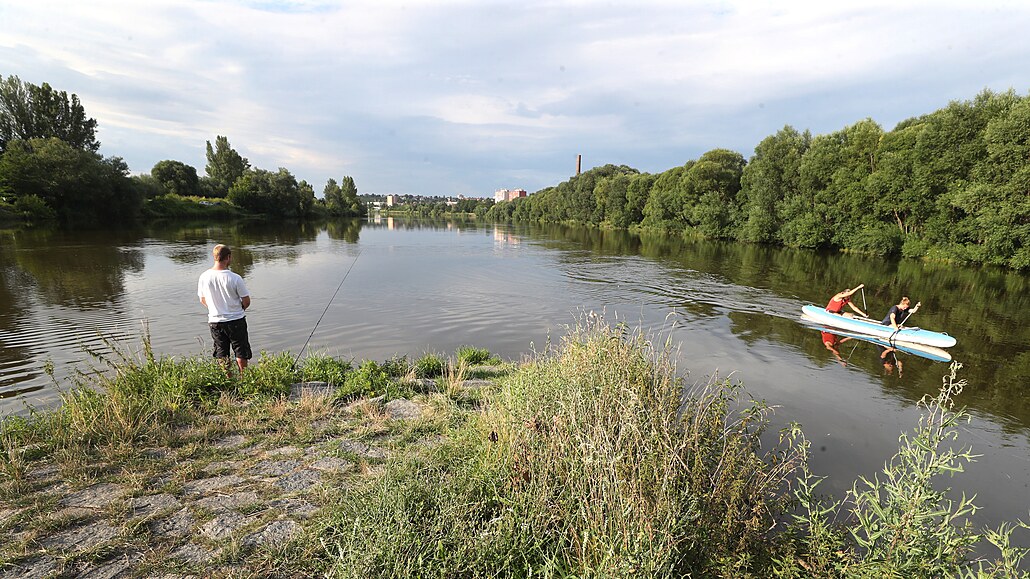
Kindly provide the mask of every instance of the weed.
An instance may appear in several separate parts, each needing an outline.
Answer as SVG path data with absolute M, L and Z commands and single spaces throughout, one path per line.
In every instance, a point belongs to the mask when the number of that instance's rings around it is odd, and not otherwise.
M 458 348 L 456 352 L 456 356 L 459 361 L 464 363 L 468 366 L 474 366 L 484 364 L 492 358 L 489 350 L 466 345 Z
M 413 369 L 416 378 L 436 378 L 442 375 L 444 368 L 444 361 L 439 355 L 432 353 L 425 353 L 413 363 Z

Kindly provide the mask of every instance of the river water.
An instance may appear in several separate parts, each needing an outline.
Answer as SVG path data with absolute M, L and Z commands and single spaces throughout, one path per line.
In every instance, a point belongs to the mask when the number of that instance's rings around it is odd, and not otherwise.
M 950 482 L 955 489 L 978 494 L 979 522 L 997 522 L 1030 515 L 1030 277 L 1008 271 L 744 245 L 556 226 L 512 227 L 459 222 L 407 222 L 387 219 L 327 224 L 212 224 L 98 232 L 0 231 L 0 414 L 19 414 L 56 405 L 74 373 L 91 371 L 89 351 L 139 351 L 145 324 L 155 350 L 160 355 L 210 355 L 205 311 L 196 298 L 196 279 L 209 264 L 213 244 L 228 243 L 234 250 L 233 269 L 245 278 L 253 297 L 248 319 L 254 351 L 299 351 L 311 335 L 307 350 L 360 360 L 452 352 L 463 344 L 481 347 L 514 361 L 561 339 L 565 327 L 589 311 L 658 333 L 678 347 L 679 366 L 692 383 L 716 375 L 742 381 L 751 395 L 774 405 L 773 430 L 798 421 L 813 444 L 813 470 L 829 476 L 825 490 L 841 494 L 858 475 L 872 476 L 897 449 L 898 435 L 915 427 L 917 400 L 938 390 L 949 364 L 901 353 L 901 371 L 884 369 L 877 346 L 855 340 L 838 345 L 840 360 L 824 347 L 819 332 L 799 322 L 800 307 L 808 302 L 823 305 L 833 293 L 864 282 L 866 310 L 878 318 L 904 294 L 924 304 L 911 322 L 956 336 L 959 344 L 949 350 L 969 384 L 957 400 L 973 414 L 960 439 L 981 456 L 976 464 Z M 59 387 L 43 370 L 52 363 Z

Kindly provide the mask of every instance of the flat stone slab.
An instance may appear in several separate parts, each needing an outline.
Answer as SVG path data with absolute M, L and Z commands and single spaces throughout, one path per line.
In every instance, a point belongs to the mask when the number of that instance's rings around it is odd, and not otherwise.
M 207 563 L 214 559 L 220 552 L 211 550 L 203 546 L 188 542 L 178 548 L 169 554 L 170 558 L 188 563 L 199 564 Z
M 251 524 L 256 520 L 254 517 L 246 516 L 240 514 L 232 511 L 226 511 L 218 514 L 211 520 L 201 526 L 200 531 L 204 536 L 214 540 L 219 540 L 229 538 L 240 533 L 243 529 Z
M 248 438 L 241 434 L 234 434 L 232 435 L 228 435 L 221 438 L 210 443 L 211 447 L 219 449 L 230 449 L 242 447 L 248 442 Z
M 209 464 L 203 468 L 203 472 L 209 474 L 219 474 L 228 471 L 234 471 L 238 469 L 241 461 L 233 460 L 226 460 L 224 461 L 216 461 Z
M 386 452 L 381 449 L 371 446 L 363 442 L 345 439 L 339 442 L 339 447 L 341 451 L 350 453 L 372 459 L 383 459 L 387 456 Z
M 335 387 L 325 382 L 317 381 L 294 383 L 290 387 L 289 401 L 294 402 L 304 397 L 329 397 L 333 395 L 335 391 Z
M 215 490 L 231 486 L 238 486 L 247 480 L 237 475 L 225 475 L 202 479 L 195 480 L 185 484 L 182 491 L 186 494 L 194 495 L 205 494 Z
M 344 459 L 336 457 L 324 457 L 310 464 L 310 468 L 324 472 L 337 473 L 344 472 L 352 468 L 354 465 L 353 463 Z
M 183 508 L 181 502 L 171 495 L 166 493 L 143 496 L 133 498 L 129 500 L 130 513 L 133 518 L 148 518 L 165 511 L 176 510 Z
M 404 399 L 395 399 L 386 403 L 384 408 L 387 415 L 390 419 L 399 420 L 414 420 L 420 418 L 423 414 L 423 409 L 421 405 L 412 401 Z
M 285 456 L 290 455 L 298 454 L 303 452 L 300 448 L 293 446 L 286 446 L 268 450 L 264 454 L 264 456 L 269 457 Z
M 118 536 L 119 529 L 101 521 L 99 521 L 88 525 L 77 527 L 63 531 L 42 541 L 43 545 L 49 548 L 67 552 L 81 552 L 93 549 Z
M 303 465 L 302 461 L 294 459 L 290 460 L 263 460 L 253 467 L 250 472 L 256 475 L 267 477 L 272 477 L 281 476 L 291 472 Z
M 169 516 L 152 522 L 148 526 L 151 532 L 156 535 L 179 538 L 189 536 L 196 521 L 189 509 L 184 508 Z
M 41 579 L 52 576 L 58 569 L 59 565 L 56 559 L 49 557 L 43 557 L 23 563 L 11 565 L 3 574 L 0 574 L 0 578 L 5 579 Z
M 64 507 L 70 507 L 88 509 L 101 509 L 105 508 L 125 494 L 125 488 L 119 485 L 112 483 L 99 483 L 73 493 L 61 499 L 58 504 Z
M 0 525 L 6 524 L 9 520 L 13 519 L 23 511 L 21 509 L 5 508 L 0 508 Z
M 248 546 L 281 546 L 302 533 L 302 527 L 296 522 L 292 520 L 278 520 L 269 524 L 263 529 L 248 536 L 243 539 L 243 543 Z
M 238 509 L 242 507 L 258 503 L 260 499 L 255 491 L 246 491 L 244 492 L 235 493 L 224 495 L 212 495 L 196 501 L 197 506 L 213 511 L 222 511 Z
M 321 472 L 309 469 L 304 469 L 285 476 L 277 480 L 274 484 L 285 491 L 290 492 L 298 492 L 306 490 L 322 482 Z
M 317 513 L 319 509 L 313 504 L 305 500 L 296 498 L 287 498 L 271 501 L 268 505 L 269 507 L 282 509 L 284 513 L 292 517 L 296 517 L 306 519 Z
M 93 567 L 88 568 L 77 576 L 76 579 L 115 579 L 128 576 L 132 568 L 139 564 L 143 559 L 143 555 L 139 553 L 132 553 L 130 554 L 123 554 Z
M 26 476 L 29 480 L 36 481 L 50 479 L 59 475 L 60 471 L 59 467 L 56 465 L 50 464 L 52 465 L 45 465 L 33 468 L 27 472 Z

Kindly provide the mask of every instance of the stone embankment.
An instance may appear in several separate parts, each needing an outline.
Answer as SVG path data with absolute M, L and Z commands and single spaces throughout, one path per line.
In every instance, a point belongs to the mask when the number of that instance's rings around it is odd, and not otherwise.
M 268 573 L 278 576 L 283 547 L 298 540 L 317 541 L 317 520 L 337 490 L 376 473 L 392 454 L 439 442 L 437 433 L 420 440 L 400 442 L 399 430 L 433 412 L 433 397 L 384 401 L 381 397 L 335 406 L 324 383 L 295 384 L 291 396 L 248 419 L 212 413 L 199 423 L 177 429 L 163 444 L 133 452 L 132 459 L 115 464 L 89 464 L 74 468 L 41 459 L 27 470 L 20 497 L 5 493 L 0 508 L 0 578 L 78 577 L 91 579 L 133 577 L 246 577 Z M 485 380 L 465 381 L 468 388 L 480 387 Z

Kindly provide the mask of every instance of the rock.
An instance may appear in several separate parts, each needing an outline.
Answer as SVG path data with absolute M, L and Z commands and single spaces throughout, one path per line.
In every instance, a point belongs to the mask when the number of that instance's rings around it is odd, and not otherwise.
M 0 577 L 3 579 L 41 579 L 52 576 L 58 570 L 59 566 L 58 561 L 53 557 L 43 557 L 19 564 L 11 564 L 5 572 Z
M 260 500 L 256 492 L 250 491 L 223 495 L 217 495 L 206 497 L 197 501 L 195 504 L 200 507 L 213 511 L 222 511 L 238 509 L 242 507 L 254 504 Z
M 281 476 L 297 469 L 303 464 L 301 460 L 265 460 L 260 462 L 251 469 L 251 472 L 256 475 L 267 477 Z
M 210 446 L 219 449 L 229 449 L 238 448 L 245 445 L 248 441 L 246 436 L 239 434 L 234 434 L 232 435 L 228 435 L 211 443 Z
M 385 404 L 385 410 L 388 417 L 395 420 L 412 420 L 420 418 L 423 413 L 422 406 L 410 400 L 402 399 L 394 399 Z
M 289 401 L 294 402 L 298 401 L 303 397 L 329 397 L 334 394 L 335 388 L 327 383 L 319 381 L 294 383 L 290 387 Z
M 183 487 L 183 493 L 189 495 L 205 494 L 214 490 L 230 486 L 238 486 L 247 480 L 237 475 L 225 475 L 202 479 L 195 480 L 185 484 Z
M 223 461 L 217 461 L 210 463 L 203 468 L 203 472 L 209 474 L 218 474 L 227 471 L 234 471 L 239 467 L 240 461 L 232 460 L 227 460 Z
M 116 579 L 122 577 L 129 577 L 132 569 L 140 563 L 143 559 L 143 555 L 139 553 L 133 553 L 129 554 L 122 554 L 96 566 L 91 567 L 77 575 L 77 579 Z
M 297 454 L 302 453 L 301 449 L 294 446 L 284 446 L 266 451 L 263 456 L 270 457 L 283 456 Z
M 43 540 L 42 543 L 45 547 L 65 552 L 82 552 L 91 550 L 118 536 L 119 530 L 103 521 L 99 521 L 88 525 L 76 527 L 59 533 Z
M 303 531 L 302 527 L 296 522 L 292 520 L 279 520 L 271 523 L 263 529 L 248 536 L 243 539 L 243 544 L 249 546 L 280 546 L 286 543 L 298 535 Z
M 348 470 L 354 466 L 353 463 L 344 459 L 336 457 L 323 457 L 310 465 L 310 468 L 321 471 L 335 473 L 339 473 Z
M 381 449 L 373 447 L 363 442 L 345 439 L 339 442 L 339 447 L 341 451 L 372 459 L 383 459 L 387 457 L 387 453 Z
M 71 494 L 63 498 L 59 501 L 59 505 L 66 507 L 71 507 L 87 509 L 101 509 L 105 508 L 125 494 L 125 490 L 122 486 L 112 483 L 98 483 L 84 489 Z
M 36 481 L 44 480 L 53 478 L 59 474 L 61 469 L 56 465 L 50 464 L 33 468 L 28 471 L 26 476 L 29 480 Z
M 304 469 L 282 477 L 275 482 L 276 486 L 288 492 L 299 492 L 321 483 L 321 474 L 317 471 L 308 469 Z
M 154 535 L 183 538 L 189 535 L 195 523 L 195 519 L 188 509 L 184 508 L 165 518 L 150 523 L 148 527 Z
M 169 554 L 170 558 L 188 563 L 199 564 L 207 563 L 214 559 L 221 551 L 213 551 L 205 547 L 191 542 L 187 542 Z
M 175 509 L 181 509 L 182 505 L 176 498 L 169 494 L 163 493 L 164 494 L 151 495 L 132 498 L 129 502 L 131 517 L 136 518 L 149 518 L 159 513 Z
M 309 518 L 318 512 L 318 507 L 307 501 L 302 499 L 292 498 L 274 500 L 267 504 L 269 507 L 283 509 L 284 513 L 292 517 Z
M 245 516 L 235 512 L 229 511 L 218 514 L 211 520 L 201 526 L 200 531 L 203 535 L 211 539 L 216 540 L 226 539 L 238 534 L 242 529 L 253 523 L 256 519 L 253 517 Z

